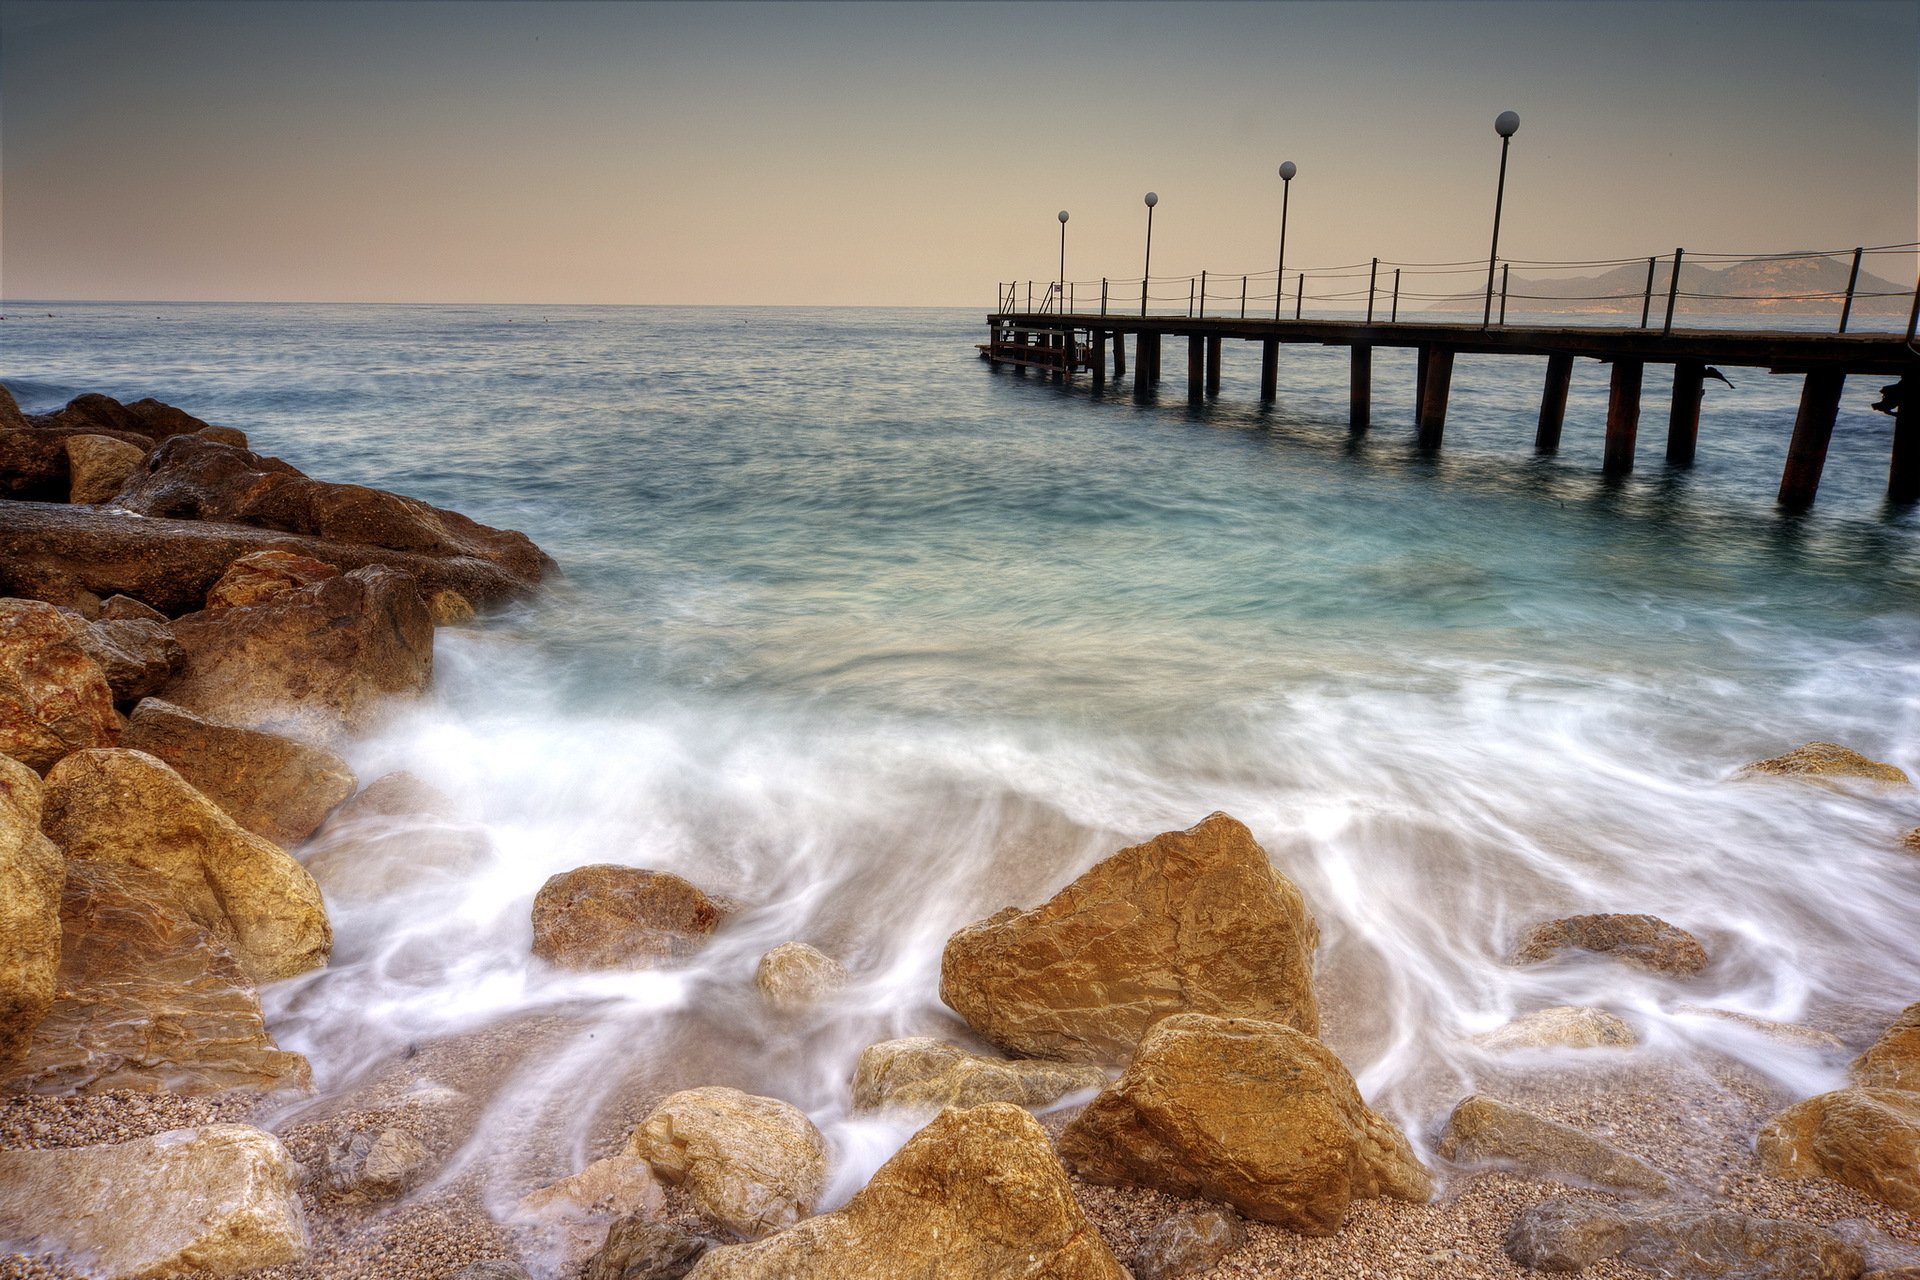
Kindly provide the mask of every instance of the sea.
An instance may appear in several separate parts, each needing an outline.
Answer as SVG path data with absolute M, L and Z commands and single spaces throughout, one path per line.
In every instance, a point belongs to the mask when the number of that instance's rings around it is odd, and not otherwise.
M 1497 1063 L 1475 1037 L 1546 1005 L 1598 1005 L 1632 1022 L 1647 1054 L 1735 1060 L 1793 1095 L 1839 1086 L 1847 1050 L 1774 1037 L 1723 1014 L 1827 1026 L 1857 1045 L 1920 993 L 1920 858 L 1900 842 L 1920 821 L 1920 791 L 1739 779 L 1741 766 L 1815 739 L 1839 742 L 1920 776 L 1920 512 L 1885 502 L 1891 420 L 1870 410 L 1879 379 L 1850 378 L 1816 506 L 1795 516 L 1774 505 L 1800 380 L 1742 368 L 1707 386 L 1696 465 L 1664 464 L 1666 370 L 1648 366 L 1637 469 L 1621 479 L 1600 474 L 1607 368 L 1577 366 L 1559 453 L 1532 450 L 1543 359 L 1460 356 L 1443 448 L 1415 447 L 1412 352 L 1375 352 L 1373 429 L 1349 433 L 1344 349 L 1283 347 L 1277 404 L 1258 404 L 1258 348 L 1230 342 L 1219 397 L 1190 406 L 1175 358 L 1156 398 L 986 365 L 986 310 L 14 303 L 0 326 L 0 377 L 30 412 L 90 391 L 174 403 L 319 478 L 388 488 L 530 534 L 560 565 L 539 597 L 437 637 L 432 693 L 347 751 L 362 780 L 406 768 L 445 790 L 491 841 L 488 861 L 382 898 L 329 903 L 337 941 L 331 966 L 262 992 L 273 1034 L 312 1061 L 319 1099 L 341 1096 L 423 1044 L 551 1014 L 568 1032 L 509 1065 L 465 1156 L 483 1164 L 543 1131 L 584 1160 L 634 1089 L 721 1083 L 792 1101 L 828 1135 L 841 1199 L 907 1138 L 911 1124 L 849 1113 L 847 1082 L 865 1044 L 911 1033 L 971 1040 L 938 996 L 941 947 L 953 930 L 1007 905 L 1035 906 L 1112 851 L 1222 810 L 1245 822 L 1317 916 L 1327 1035 L 1369 1097 L 1425 1145 L 1435 1075 L 1463 1095 Z M 565 974 L 529 957 L 531 901 L 550 875 L 593 862 L 667 869 L 738 905 L 730 922 L 684 967 L 637 973 Z M 1686 980 L 1605 963 L 1509 964 L 1516 939 L 1536 921 L 1581 912 L 1649 912 L 1697 934 L 1714 959 Z M 848 966 L 848 989 L 807 1017 L 770 1011 L 752 985 L 758 956 L 788 939 L 814 944 Z

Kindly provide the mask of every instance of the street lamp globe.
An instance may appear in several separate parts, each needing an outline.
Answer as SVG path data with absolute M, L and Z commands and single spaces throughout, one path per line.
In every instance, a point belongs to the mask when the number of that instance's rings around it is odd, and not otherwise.
M 1063 224 L 1069 221 L 1069 215 L 1067 210 L 1061 210 L 1058 214 L 1058 220 Z
M 1145 194 L 1144 201 L 1145 205 L 1150 209 L 1157 205 L 1159 198 L 1155 192 L 1150 191 Z
M 1291 160 L 1283 163 L 1279 166 L 1278 175 L 1285 181 L 1289 181 L 1297 174 L 1297 167 Z
M 1510 109 L 1497 115 L 1494 125 L 1497 134 L 1504 138 L 1509 138 L 1516 133 L 1520 123 L 1518 114 Z

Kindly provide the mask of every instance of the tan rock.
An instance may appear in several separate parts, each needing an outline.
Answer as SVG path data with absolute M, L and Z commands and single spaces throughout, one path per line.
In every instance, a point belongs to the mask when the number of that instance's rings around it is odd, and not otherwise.
M 458 815 L 455 804 L 444 792 L 408 771 L 395 771 L 382 776 L 369 783 L 333 812 L 327 823 L 329 828 L 378 819 L 401 818 L 451 819 Z
M 445 588 L 431 592 L 426 601 L 435 626 L 461 626 L 474 621 L 477 612 L 472 602 L 458 592 Z
M 1841 1042 L 1829 1033 L 1801 1025 L 1762 1018 L 1735 1010 L 1684 1003 L 1672 1005 L 1673 1013 L 1714 1019 L 1748 1028 L 1776 1041 L 1824 1050 L 1839 1051 L 1843 1049 Z
M 35 1030 L 52 1006 L 60 957 L 60 899 L 65 880 L 65 863 L 58 849 L 40 831 L 42 783 L 35 771 L 8 757 L 0 756 L 0 1062 L 24 1055 Z
M 78 1148 L 0 1151 L 0 1237 L 34 1252 L 54 1250 L 88 1258 L 92 1275 L 113 1280 L 145 1280 L 185 1269 L 218 1277 L 301 1260 L 307 1247 L 304 1217 L 294 1189 L 293 1164 L 277 1139 L 264 1131 L 243 1125 L 214 1124 L 116 1144 Z
M 687 881 L 668 872 L 608 864 L 593 864 L 549 877 L 537 894 L 532 909 L 533 955 L 570 969 L 644 968 L 694 953 L 719 924 L 723 915 L 720 906 Z
M 685 1187 L 703 1213 L 741 1238 L 756 1238 L 787 1227 L 810 1214 L 827 1182 L 827 1150 L 823 1137 L 804 1113 L 787 1103 L 719 1086 L 673 1093 L 654 1108 L 630 1136 L 624 1154 L 641 1157 L 669 1184 Z
M 210 610 L 255 605 L 287 591 L 306 588 L 340 575 L 340 570 L 332 564 L 289 551 L 265 550 L 240 556 L 232 562 L 206 594 L 205 607 Z
M 789 940 L 762 955 L 756 969 L 755 984 L 770 1005 L 783 1010 L 803 1009 L 817 1003 L 846 986 L 849 976 L 845 967 L 837 960 L 805 943 Z
M 941 998 L 986 1039 L 1018 1055 L 1122 1062 L 1153 1024 L 1170 1013 L 1193 1012 L 1274 1020 L 1314 1035 L 1319 1025 L 1310 972 L 1319 932 L 1297 889 L 1273 867 L 1244 824 L 1218 812 L 1185 832 L 1169 832 L 1120 851 L 1092 868 L 1043 905 L 1026 912 L 1011 907 L 953 934 L 942 957 Z
M 1634 1213 L 1569 1196 L 1543 1201 L 1523 1211 L 1505 1239 L 1508 1255 L 1526 1269 L 1573 1273 L 1615 1257 L 1647 1272 L 1680 1280 L 1708 1280 L 1714 1276 L 1747 1280 L 1854 1280 L 1864 1263 L 1858 1248 L 1821 1229 L 1803 1223 L 1777 1220 L 1729 1211 L 1682 1209 Z
M 111 690 L 97 662 L 74 637 L 81 625 L 48 603 L 0 598 L 0 752 L 42 773 L 70 751 L 113 744 L 119 730 Z
M 1539 1048 L 1573 1048 L 1630 1047 L 1638 1043 L 1638 1038 L 1630 1024 L 1616 1015 L 1595 1008 L 1574 1006 L 1553 1006 L 1520 1015 L 1499 1028 L 1475 1037 L 1475 1042 L 1483 1048 L 1499 1052 Z
M 1514 954 L 1514 963 L 1529 964 L 1546 961 L 1565 951 L 1581 951 L 1604 955 L 1641 969 L 1678 976 L 1690 976 L 1704 969 L 1709 961 L 1705 949 L 1693 935 L 1653 915 L 1608 913 L 1573 916 L 1541 923 L 1529 931 Z
M 1124 1073 L 1067 1126 L 1059 1138 L 1060 1154 L 1083 1180 L 1110 1185 L 1133 1185 L 1231 1205 L 1249 1217 L 1315 1236 L 1338 1230 L 1353 1199 L 1381 1196 L 1424 1202 L 1431 1192 L 1430 1178 L 1395 1125 L 1366 1106 L 1345 1067 L 1325 1045 L 1283 1024 L 1187 1013 L 1165 1019 L 1150 1031 Z
M 68 501 L 75 504 L 95 504 L 105 502 L 114 497 L 128 478 L 144 460 L 147 451 L 114 437 L 95 435 L 71 435 L 64 439 L 69 466 L 70 486 Z
M 1831 1092 L 1806 1099 L 1776 1116 L 1759 1134 L 1756 1145 L 1763 1167 L 1781 1177 L 1806 1178 L 1824 1175 L 1910 1213 L 1920 1214 L 1920 1093 L 1878 1088 L 1857 1088 Z
M 1886 784 L 1907 784 L 1910 780 L 1904 771 L 1892 765 L 1873 760 L 1839 744 L 1817 741 L 1808 743 L 1779 756 L 1757 761 L 1743 768 L 1737 776 L 1743 777 L 1760 776 L 1796 777 L 1811 780 L 1857 779 Z
M 197 1095 L 239 1088 L 267 1091 L 305 1087 L 311 1079 L 307 1062 L 300 1055 L 279 1050 L 268 1033 L 254 987 L 230 951 L 175 904 L 171 884 L 160 876 L 121 864 L 76 860 L 69 865 L 59 911 L 61 934 L 56 998 L 23 1057 L 0 1071 L 0 1088 L 26 1092 L 65 1093 L 124 1089 Z
M 655 1222 L 637 1214 L 617 1221 L 608 1232 L 605 1244 L 583 1273 L 582 1280 L 682 1280 L 704 1253 L 722 1242 L 668 1222 Z
M 1607 1188 L 1660 1195 L 1673 1191 L 1672 1179 L 1649 1164 L 1584 1131 L 1489 1098 L 1474 1095 L 1457 1104 L 1436 1146 L 1441 1157 L 1463 1164 L 1495 1164 L 1515 1169 L 1525 1176 L 1559 1180 L 1574 1179 Z
M 1902 845 L 1908 852 L 1920 854 L 1920 826 L 1906 832 L 1902 838 Z
M 332 810 L 352 795 L 358 783 L 346 761 L 332 751 L 271 733 L 210 720 L 157 698 L 147 698 L 134 708 L 120 741 L 121 748 L 144 751 L 162 760 L 248 831 L 289 849 L 313 834 Z
M 100 666 L 117 703 L 133 702 L 161 688 L 185 663 L 185 653 L 167 622 L 141 618 L 103 619 L 76 629 L 75 640 Z
M 1852 1078 L 1859 1087 L 1905 1090 L 1920 1093 L 1920 1001 L 1906 1007 L 1882 1036 L 1850 1066 Z
M 1028 1108 L 1045 1106 L 1075 1091 L 1105 1087 L 1106 1072 L 1098 1066 L 1058 1061 L 996 1059 L 972 1053 L 956 1045 L 925 1036 L 880 1042 L 863 1050 L 858 1061 L 852 1087 L 854 1109 L 971 1107 L 989 1102 L 1005 1102 Z
M 1025 1111 L 1004 1103 L 946 1112 L 919 1131 L 840 1211 L 807 1220 L 762 1241 L 709 1250 L 687 1280 L 886 1280 L 938 1276 L 942 1280 L 1123 1280 L 1127 1275 L 1082 1211 L 1041 1127 Z
M 614 1223 L 624 1220 L 652 1220 L 663 1215 L 666 1193 L 646 1160 L 630 1155 L 619 1155 L 593 1162 L 581 1172 L 526 1194 L 507 1219 L 524 1242 L 525 1251 L 537 1254 L 558 1274 L 572 1275 L 604 1249 Z
M 43 826 L 69 859 L 129 864 L 160 875 L 172 884 L 177 901 L 190 917 L 232 947 L 236 958 L 255 982 L 274 981 L 326 964 L 332 935 L 318 888 L 309 874 L 282 849 L 244 830 L 162 761 L 140 751 L 100 749 L 74 753 L 61 761 L 48 776 Z
M 103 601 L 100 617 L 105 620 L 117 621 L 128 620 L 145 620 L 163 623 L 171 621 L 167 615 L 141 601 L 129 596 L 116 594 Z
M 413 578 L 397 571 L 373 566 L 275 595 L 255 605 L 201 611 L 178 619 L 173 628 L 188 657 L 184 671 L 166 690 L 168 700 L 208 718 L 322 740 L 369 729 L 391 699 L 418 696 L 431 675 L 433 627 Z
M 1239 1217 L 1230 1210 L 1212 1207 L 1176 1213 L 1156 1224 L 1148 1233 L 1136 1254 L 1132 1270 L 1136 1280 L 1172 1280 L 1210 1267 L 1245 1244 L 1248 1232 Z
M 322 1180 L 327 1191 L 346 1202 L 372 1202 L 398 1197 L 419 1183 L 428 1173 L 433 1156 L 424 1144 L 400 1128 L 352 1132 L 330 1147 Z

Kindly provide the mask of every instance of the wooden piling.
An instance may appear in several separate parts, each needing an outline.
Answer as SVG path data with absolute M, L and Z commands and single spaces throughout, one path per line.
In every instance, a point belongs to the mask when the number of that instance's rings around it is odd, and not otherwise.
M 1557 453 L 1560 443 L 1574 357 L 1565 353 L 1549 354 L 1541 401 L 1535 444 L 1536 452 L 1547 454 Z
M 1364 433 L 1370 426 L 1371 375 L 1371 360 L 1372 346 L 1363 344 L 1356 344 L 1350 348 L 1350 431 L 1354 434 Z
M 1844 373 L 1822 369 L 1806 375 L 1778 495 L 1780 505 L 1790 511 L 1804 510 L 1812 505 L 1820 482 L 1844 384 Z
M 1157 387 L 1162 377 L 1162 335 L 1157 330 L 1151 334 L 1151 340 L 1148 346 L 1148 355 L 1147 368 L 1150 385 Z
M 1421 395 L 1418 440 L 1421 449 L 1437 449 L 1442 443 L 1449 396 L 1454 353 L 1450 348 L 1432 346 L 1427 348 L 1427 366 Z
M 1206 348 L 1206 337 L 1200 334 L 1190 334 L 1188 340 L 1188 396 L 1190 401 L 1199 403 L 1204 397 L 1205 392 Z
M 1893 446 L 1889 472 L 1888 498 L 1891 502 L 1904 504 L 1920 501 L 1920 376 L 1911 374 L 1902 378 L 1893 392 L 1895 397 Z
M 1613 361 L 1602 471 L 1608 475 L 1625 475 L 1633 470 L 1644 365 L 1640 359 L 1618 358 Z
M 1273 403 L 1277 398 L 1278 340 L 1268 339 L 1262 342 L 1261 354 L 1262 362 L 1261 368 L 1260 399 L 1262 403 Z
M 1666 453 L 1667 464 L 1674 466 L 1691 466 L 1695 458 L 1700 412 L 1703 394 L 1704 363 L 1696 361 L 1683 361 L 1675 364 Z
M 1091 331 L 1092 353 L 1089 365 L 1091 384 L 1095 387 L 1103 387 L 1105 382 L 1106 349 L 1108 336 L 1107 331 L 1095 329 Z
M 1127 371 L 1126 346 L 1126 337 L 1123 332 L 1115 331 L 1112 336 L 1113 342 L 1113 374 L 1116 380 L 1125 376 Z
M 1205 394 L 1209 397 L 1216 396 L 1220 393 L 1223 338 L 1218 334 L 1210 334 L 1206 338 Z
M 1430 347 L 1424 343 L 1416 346 L 1416 375 L 1413 414 L 1416 425 L 1420 422 L 1422 407 L 1424 402 L 1430 358 Z

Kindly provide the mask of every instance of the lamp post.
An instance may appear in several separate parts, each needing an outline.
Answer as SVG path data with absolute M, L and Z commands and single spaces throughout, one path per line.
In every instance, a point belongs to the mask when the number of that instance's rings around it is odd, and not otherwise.
M 1283 181 L 1283 205 L 1279 247 L 1279 255 L 1276 274 L 1276 290 L 1275 321 L 1280 320 L 1281 302 L 1284 292 L 1284 256 L 1287 224 L 1288 198 L 1290 194 L 1290 182 L 1297 172 L 1297 166 L 1290 160 L 1279 165 L 1278 173 Z
M 1065 209 L 1058 212 L 1058 219 L 1061 225 L 1060 232 L 1060 264 L 1058 289 L 1062 314 L 1066 314 L 1066 298 L 1064 276 L 1064 260 L 1066 225 L 1069 219 L 1069 213 Z
M 1159 198 L 1155 192 L 1150 191 L 1145 194 L 1144 201 L 1147 211 L 1145 263 L 1143 269 L 1142 297 L 1140 314 L 1144 316 L 1147 311 L 1151 257 L 1151 234 L 1153 210 Z
M 1511 138 L 1519 126 L 1519 116 L 1509 109 L 1497 116 L 1493 126 L 1502 139 L 1502 148 L 1496 199 L 1483 320 L 1483 327 L 1488 327 L 1491 319 L 1493 288 L 1507 161 Z

